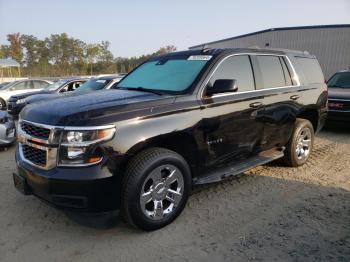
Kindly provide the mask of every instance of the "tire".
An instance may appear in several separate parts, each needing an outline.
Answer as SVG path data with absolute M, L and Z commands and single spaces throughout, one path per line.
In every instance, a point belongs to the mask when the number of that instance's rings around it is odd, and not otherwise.
M 1 97 L 0 99 L 0 110 L 6 110 L 7 105 L 6 104 L 5 99 L 4 101 Z
M 122 215 L 129 224 L 147 231 L 159 229 L 171 223 L 183 210 L 187 202 L 191 187 L 191 173 L 188 165 L 184 158 L 175 152 L 161 148 L 150 148 L 140 153 L 133 158 L 127 166 L 122 188 Z
M 284 158 L 282 158 L 283 162 L 288 166 L 293 167 L 297 167 L 305 164 L 309 157 L 311 153 L 313 148 L 314 138 L 314 130 L 312 125 L 309 120 L 303 119 L 298 118 L 295 123 L 294 129 L 291 137 L 288 143 L 284 152 L 285 153 Z

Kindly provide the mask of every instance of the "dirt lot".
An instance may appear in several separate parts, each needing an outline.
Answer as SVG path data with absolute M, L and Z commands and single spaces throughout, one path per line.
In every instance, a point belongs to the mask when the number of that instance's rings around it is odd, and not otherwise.
M 119 221 L 113 227 L 101 229 L 103 225 L 101 218 L 83 217 L 68 218 L 65 214 L 45 205 L 34 197 L 26 197 L 17 192 L 12 185 L 11 173 L 15 166 L 13 148 L 0 153 L 0 261 L 152 261 L 156 260 L 169 261 L 350 261 L 350 131 L 333 127 L 321 132 L 316 141 L 314 153 L 307 165 L 299 168 L 285 168 L 276 163 L 256 168 L 240 176 L 221 183 L 196 189 L 183 213 L 173 224 L 159 231 L 147 233 L 136 230 Z

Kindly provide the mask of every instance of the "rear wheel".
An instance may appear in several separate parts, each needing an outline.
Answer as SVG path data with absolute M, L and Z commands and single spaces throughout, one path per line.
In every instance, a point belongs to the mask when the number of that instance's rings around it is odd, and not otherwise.
M 127 168 L 123 186 L 123 214 L 127 221 L 131 224 L 145 230 L 154 230 L 165 226 L 172 222 L 182 211 L 187 201 L 191 184 L 191 179 L 190 170 L 185 160 L 178 154 L 172 151 L 161 148 L 151 148 L 140 153 L 132 160 Z
M 292 136 L 286 147 L 285 154 L 283 159 L 285 163 L 289 166 L 295 167 L 303 165 L 308 159 L 311 153 L 313 147 L 314 137 L 314 130 L 311 122 L 305 119 L 296 119 L 295 125 Z
M 4 101 L 1 97 L 0 100 L 0 110 L 6 110 L 6 104 L 5 99 Z

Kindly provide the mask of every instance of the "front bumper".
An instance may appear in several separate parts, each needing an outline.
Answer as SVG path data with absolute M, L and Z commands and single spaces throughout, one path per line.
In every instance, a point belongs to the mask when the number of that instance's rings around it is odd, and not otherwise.
M 349 110 L 345 111 L 339 110 L 329 110 L 328 113 L 327 121 L 336 122 L 350 122 L 350 112 Z
M 118 176 L 114 175 L 107 166 L 106 161 L 102 161 L 100 164 L 88 167 L 70 168 L 57 167 L 50 170 L 45 170 L 35 167 L 21 159 L 17 145 L 16 156 L 16 161 L 18 169 L 16 175 L 23 179 L 28 193 L 33 194 L 45 202 L 58 208 L 72 211 L 91 212 L 105 212 L 119 209 L 120 205 L 120 184 Z

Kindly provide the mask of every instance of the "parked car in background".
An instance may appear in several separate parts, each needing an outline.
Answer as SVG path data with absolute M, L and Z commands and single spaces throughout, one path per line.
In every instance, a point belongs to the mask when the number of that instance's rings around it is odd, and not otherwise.
M 10 117 L 6 111 L 0 111 L 0 146 L 7 146 L 12 145 L 15 141 L 15 124 L 11 116 Z
M 0 110 L 6 110 L 7 106 L 7 102 L 8 100 L 11 96 L 41 90 L 53 83 L 53 82 L 46 80 L 27 79 L 25 80 L 20 80 L 12 82 L 6 85 L 0 89 Z
M 350 122 L 350 69 L 335 73 L 329 80 L 327 83 L 328 87 L 328 116 L 327 121 L 344 122 Z
M 21 110 L 22 110 L 29 100 L 28 98 L 31 96 L 40 94 L 45 95 L 53 94 L 66 93 L 74 91 L 84 84 L 84 83 L 90 79 L 87 78 L 71 78 L 67 79 L 62 79 L 57 81 L 52 84 L 47 86 L 40 91 L 32 92 L 11 96 L 8 100 L 7 110 L 12 116 L 16 118 Z
M 327 89 L 319 63 L 315 57 L 303 52 L 266 49 L 206 49 L 171 53 L 150 59 L 123 78 L 112 90 L 106 90 L 29 105 L 21 112 L 18 127 L 18 145 L 16 151 L 17 172 L 13 176 L 14 184 L 23 194 L 33 194 L 59 208 L 85 212 L 104 212 L 119 209 L 130 224 L 146 230 L 158 229 L 172 222 L 181 212 L 185 206 L 190 192 L 193 186 L 221 181 L 227 177 L 237 175 L 251 168 L 281 158 L 287 166 L 301 166 L 308 160 L 313 148 L 314 134 L 322 128 L 327 114 Z
M 10 83 L 11 82 L 3 82 L 1 83 L 0 84 L 0 89 L 1 89 L 6 85 Z

